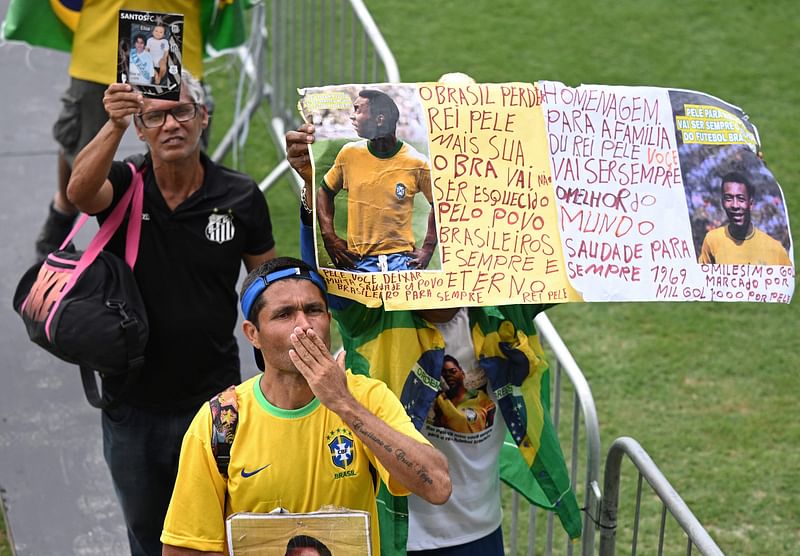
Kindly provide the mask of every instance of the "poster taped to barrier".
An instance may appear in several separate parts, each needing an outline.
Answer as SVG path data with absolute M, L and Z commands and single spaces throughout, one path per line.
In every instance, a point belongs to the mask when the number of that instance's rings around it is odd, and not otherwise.
M 558 82 L 479 84 L 434 83 L 349 85 L 304 89 L 299 105 L 303 118 L 316 126 L 316 141 L 311 147 L 314 172 L 314 221 L 317 262 L 333 293 L 371 305 L 396 309 L 584 301 L 736 301 L 789 303 L 794 291 L 793 249 L 784 195 L 761 157 L 758 131 L 741 109 L 705 93 L 667 88 L 588 85 L 572 88 Z

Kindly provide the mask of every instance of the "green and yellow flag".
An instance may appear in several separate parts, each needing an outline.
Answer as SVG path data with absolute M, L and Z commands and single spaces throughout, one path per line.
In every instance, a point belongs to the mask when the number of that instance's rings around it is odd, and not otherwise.
M 582 525 L 580 511 L 553 423 L 550 418 L 550 373 L 533 322 L 534 315 L 544 307 L 533 305 L 515 305 L 498 307 L 470 307 L 468 311 L 476 355 L 498 397 L 498 404 L 508 427 L 509 435 L 501 453 L 500 470 L 501 479 L 520 493 L 531 503 L 556 513 L 570 538 L 580 538 Z M 366 374 L 384 381 L 400 398 L 415 425 L 421 429 L 438 390 L 444 353 L 444 341 L 437 329 L 411 311 L 385 311 L 381 308 L 368 308 L 358 303 L 342 302 L 342 309 L 332 302 L 334 316 L 338 322 L 346 354 L 346 365 L 356 373 Z M 405 500 L 391 500 L 387 495 L 379 498 L 379 517 L 381 521 L 382 550 L 384 554 L 402 554 L 406 538 L 402 523 L 406 516 Z
M 11 0 L 7 13 L 2 25 L 2 38 L 11 41 L 21 41 L 33 46 L 48 48 L 66 52 L 71 52 L 73 33 L 79 21 L 83 0 Z M 207 55 L 244 44 L 246 36 L 244 10 L 251 4 L 245 0 L 201 0 L 201 27 Z
M 38 46 L 67 52 L 71 50 L 73 31 L 66 23 L 59 18 L 51 3 L 46 0 L 11 0 L 7 13 L 2 26 L 2 39 L 25 42 L 32 46 Z M 52 2 L 62 7 L 63 14 L 77 11 L 67 9 L 63 2 Z M 70 19 L 77 25 L 77 18 Z

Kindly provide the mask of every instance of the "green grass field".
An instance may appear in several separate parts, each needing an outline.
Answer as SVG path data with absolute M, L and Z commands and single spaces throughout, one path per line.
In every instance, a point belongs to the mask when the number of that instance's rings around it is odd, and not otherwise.
M 618 435 L 632 436 L 641 443 L 726 553 L 740 555 L 793 554 L 800 545 L 800 512 L 796 503 L 800 478 L 800 426 L 793 421 L 800 365 L 797 344 L 800 321 L 794 305 L 699 303 L 610 303 L 561 306 L 548 312 L 591 384 L 599 414 L 603 453 Z M 765 159 L 783 189 L 794 227 L 800 226 L 800 161 L 793 148 L 800 93 L 798 74 L 800 13 L 794 2 L 656 2 L 651 0 L 614 2 L 473 1 L 469 2 L 411 0 L 401 3 L 372 1 L 367 4 L 396 58 L 404 81 L 432 81 L 444 72 L 465 71 L 481 82 L 556 80 L 569 84 L 643 85 L 692 89 L 708 93 L 744 108 L 760 131 Z M 279 251 L 296 254 L 296 202 L 285 184 L 267 195 L 279 230 Z M 247 169 L 263 176 L 273 163 L 274 147 L 251 136 Z M 617 540 L 621 554 L 631 543 L 621 530 Z M 641 540 L 640 553 L 653 543 Z M 632 475 L 631 465 L 622 470 Z
M 728 555 L 791 555 L 800 548 L 800 426 L 792 418 L 800 386 L 799 321 L 796 303 L 792 305 L 700 303 L 644 303 L 570 304 L 547 312 L 590 381 L 599 415 L 603 453 L 618 435 L 632 436 L 640 442 Z M 547 2 L 531 0 L 469 2 L 408 0 L 404 2 L 368 1 L 368 7 L 396 57 L 404 81 L 430 81 L 449 71 L 465 71 L 481 82 L 555 80 L 569 84 L 643 85 L 692 89 L 712 94 L 743 108 L 759 128 L 766 161 L 782 186 L 795 230 L 800 226 L 800 157 L 796 157 L 796 131 L 800 91 L 798 74 L 800 14 L 795 1 L 656 1 L 650 0 Z M 280 254 L 297 255 L 297 202 L 286 180 L 267 194 Z M 264 129 L 269 115 L 266 108 L 257 115 L 243 158 L 243 167 L 256 176 L 263 177 L 275 163 L 275 148 Z M 220 108 L 224 107 L 232 76 L 223 68 L 210 76 Z M 624 554 L 631 541 L 620 530 L 616 546 Z M 215 136 L 222 133 L 226 118 L 221 108 L 216 117 Z M 652 554 L 652 540 L 640 546 L 639 554 Z

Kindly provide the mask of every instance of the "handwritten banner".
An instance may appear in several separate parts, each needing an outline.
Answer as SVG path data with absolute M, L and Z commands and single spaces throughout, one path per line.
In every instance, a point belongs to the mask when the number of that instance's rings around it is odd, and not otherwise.
M 391 309 L 579 301 L 725 301 L 790 302 L 794 289 L 793 253 L 784 198 L 778 184 L 761 159 L 758 132 L 740 109 L 707 94 L 650 87 L 568 86 L 555 82 L 478 84 L 429 83 L 331 86 L 304 90 L 300 104 L 304 117 L 315 124 L 317 140 L 312 147 L 315 176 L 317 263 L 333 292 L 374 306 L 383 303 Z

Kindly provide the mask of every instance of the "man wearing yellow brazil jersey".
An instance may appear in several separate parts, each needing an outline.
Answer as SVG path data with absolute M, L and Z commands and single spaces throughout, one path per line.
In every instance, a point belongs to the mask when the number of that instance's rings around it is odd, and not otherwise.
M 722 206 L 727 216 L 728 223 L 708 232 L 703 242 L 699 259 L 700 264 L 786 265 L 791 267 L 792 263 L 782 244 L 753 225 L 751 217 L 751 211 L 754 205 L 755 188 L 741 173 L 729 173 L 722 178 L 721 191 Z
M 335 267 L 366 272 L 423 269 L 429 265 L 437 239 L 434 211 L 429 211 L 426 235 L 421 246 L 417 248 L 412 227 L 412 220 L 415 194 L 421 193 L 432 204 L 430 173 L 427 159 L 410 145 L 398 139 L 395 133 L 400 110 L 390 96 L 378 90 L 362 90 L 354 102 L 354 112 L 351 117 L 356 133 L 362 140 L 346 144 L 339 152 L 333 165 L 325 175 L 317 199 L 318 217 L 323 243 Z M 347 240 L 340 238 L 334 229 L 334 197 L 342 190 L 347 190 Z
M 279 506 L 293 513 L 311 512 L 326 504 L 369 512 L 373 554 L 379 553 L 375 481 L 380 478 L 395 495 L 414 493 L 433 504 L 442 504 L 450 497 L 451 485 L 446 458 L 417 431 L 396 396 L 380 381 L 345 371 L 329 352 L 331 316 L 328 311 L 324 279 L 306 264 L 297 259 L 281 258 L 267 262 L 249 274 L 242 287 L 243 331 L 256 350 L 256 360 L 264 372 L 237 386 L 238 422 L 226 478 L 219 472 L 211 447 L 212 414 L 208 403 L 199 411 L 183 440 L 177 480 L 161 536 L 166 556 L 225 552 L 225 519 L 234 512 L 268 512 Z

